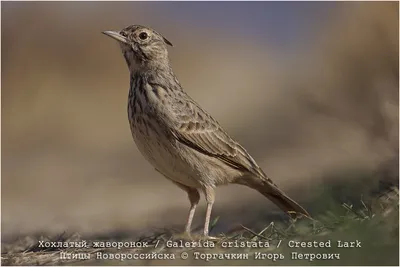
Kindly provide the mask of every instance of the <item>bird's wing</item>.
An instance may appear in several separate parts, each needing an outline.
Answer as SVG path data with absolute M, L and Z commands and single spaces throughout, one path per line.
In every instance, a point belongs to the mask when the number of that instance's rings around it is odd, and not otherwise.
M 243 171 L 247 171 L 258 176 L 266 177 L 265 174 L 252 157 L 248 154 L 246 150 L 231 138 L 222 128 L 216 120 L 203 110 L 200 107 L 195 101 L 190 98 L 173 110 L 173 116 L 174 120 L 173 127 L 173 134 L 178 141 L 197 151 L 209 156 L 217 158 L 233 168 Z

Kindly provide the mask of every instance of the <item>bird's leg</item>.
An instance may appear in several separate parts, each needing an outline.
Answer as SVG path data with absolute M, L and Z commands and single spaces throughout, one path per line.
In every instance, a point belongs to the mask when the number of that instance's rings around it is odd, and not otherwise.
M 191 232 L 191 227 L 195 212 L 197 205 L 199 201 L 200 197 L 199 193 L 197 189 L 191 188 L 188 187 L 189 190 L 187 190 L 188 195 L 191 205 L 187 221 L 185 228 L 185 233 L 190 236 Z
M 211 218 L 212 207 L 215 199 L 215 195 L 214 188 L 212 187 L 206 187 L 205 189 L 204 187 L 204 192 L 207 204 L 207 208 L 206 213 L 204 228 L 204 237 L 207 238 L 209 234 L 210 216 Z
M 172 182 L 182 189 L 187 192 L 190 202 L 191 205 L 190 208 L 187 221 L 185 228 L 185 232 L 190 238 L 191 234 L 191 227 L 195 212 L 198 203 L 200 199 L 200 195 L 197 189 L 195 188 L 190 187 L 174 181 Z

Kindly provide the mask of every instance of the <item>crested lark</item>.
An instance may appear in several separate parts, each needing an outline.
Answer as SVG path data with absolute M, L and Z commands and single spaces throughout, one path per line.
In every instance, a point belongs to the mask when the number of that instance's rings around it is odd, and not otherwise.
M 306 210 L 290 198 L 273 183 L 242 146 L 230 137 L 215 119 L 204 110 L 185 92 L 174 74 L 169 62 L 167 45 L 173 46 L 166 38 L 152 29 L 138 25 L 131 25 L 118 32 L 114 31 L 108 31 L 102 32 L 118 41 L 130 72 L 130 86 L 128 102 L 128 117 L 133 138 L 142 155 L 163 175 L 187 193 L 191 204 L 185 231 L 190 235 L 192 221 L 200 196 L 199 191 L 204 193 L 207 204 L 206 215 L 204 227 L 204 236 L 208 236 L 211 212 L 215 197 L 215 191 L 216 186 L 232 183 L 245 185 L 258 191 L 274 203 L 293 218 L 302 215 L 309 216 Z

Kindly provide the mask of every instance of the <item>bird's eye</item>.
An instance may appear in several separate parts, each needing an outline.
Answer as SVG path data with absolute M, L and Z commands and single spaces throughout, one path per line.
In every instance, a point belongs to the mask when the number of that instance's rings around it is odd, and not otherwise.
M 144 40 L 148 38 L 148 34 L 146 32 L 142 32 L 139 34 L 139 38 L 142 40 Z

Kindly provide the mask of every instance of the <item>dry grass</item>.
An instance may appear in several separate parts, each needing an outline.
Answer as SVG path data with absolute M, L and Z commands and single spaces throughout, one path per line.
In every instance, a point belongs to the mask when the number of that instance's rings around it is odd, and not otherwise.
M 2 260 L 2 265 L 219 265 L 223 264 L 248 265 L 301 265 L 305 264 L 332 265 L 398 265 L 398 213 L 399 193 L 397 187 L 373 198 L 371 202 L 365 202 L 362 198 L 357 205 L 361 208 L 354 208 L 351 204 L 344 203 L 340 206 L 333 206 L 329 211 L 319 214 L 312 220 L 308 219 L 286 222 L 271 222 L 261 230 L 253 230 L 245 226 L 224 234 L 219 234 L 217 240 L 211 241 L 215 246 L 214 248 L 171 248 L 166 245 L 168 241 L 190 241 L 173 230 L 158 230 L 149 235 L 131 239 L 128 232 L 121 236 L 93 237 L 82 238 L 77 234 L 70 236 L 64 233 L 53 237 L 28 237 L 18 240 L 3 247 Z M 45 248 L 39 246 L 38 241 L 65 242 L 87 240 L 89 245 L 96 241 L 125 242 L 148 242 L 149 248 L 98 248 L 91 247 L 79 249 Z M 107 260 L 97 257 L 100 252 L 114 255 L 125 254 L 154 253 L 174 255 L 175 259 L 153 260 Z M 305 253 L 330 253 L 339 254 L 340 260 L 316 260 L 311 261 L 290 259 L 292 252 Z M 321 248 L 290 248 L 286 245 L 291 241 L 311 241 L 326 242 L 330 239 L 333 245 L 331 249 Z M 247 254 L 250 260 L 238 259 L 240 260 L 197 259 L 193 256 L 196 252 L 209 254 L 220 255 Z M 258 242 L 271 244 L 269 248 L 224 248 L 220 245 L 228 242 Z M 336 240 L 349 241 L 360 240 L 362 248 L 335 248 Z M 284 259 L 272 260 L 255 260 L 254 256 L 256 252 L 280 255 L 284 255 Z M 89 255 L 87 259 L 60 259 L 62 253 L 81 254 Z M 188 258 L 184 260 L 180 258 L 183 252 L 188 253 Z M 211 230 L 218 222 L 218 216 L 211 226 Z M 326 203 L 326 196 L 320 201 Z M 279 242 L 281 246 L 276 247 Z

